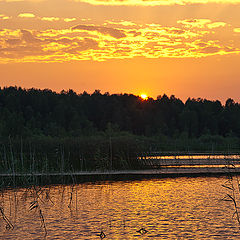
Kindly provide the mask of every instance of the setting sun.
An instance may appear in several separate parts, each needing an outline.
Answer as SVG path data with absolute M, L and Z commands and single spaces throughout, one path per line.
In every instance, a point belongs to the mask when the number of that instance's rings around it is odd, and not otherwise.
M 144 100 L 145 100 L 149 97 L 147 95 L 143 93 L 143 94 L 140 95 L 140 97 Z

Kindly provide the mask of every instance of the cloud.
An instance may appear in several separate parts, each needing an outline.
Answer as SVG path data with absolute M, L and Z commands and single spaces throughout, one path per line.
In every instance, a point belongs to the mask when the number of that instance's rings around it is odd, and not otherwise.
M 49 22 L 58 21 L 61 19 L 57 17 L 42 17 L 41 20 L 46 21 L 51 21 Z
M 225 27 L 226 25 L 226 23 L 224 22 L 215 22 L 213 23 L 207 24 L 207 27 L 210 29 L 222 27 Z
M 141 35 L 141 32 L 133 30 L 129 31 L 128 33 L 133 35 L 135 37 Z
M 46 0 L 0 0 L 0 2 L 21 2 L 25 1 L 30 2 L 41 2 Z
M 186 27 L 189 28 L 204 28 L 206 25 L 211 23 L 211 20 L 209 19 L 184 19 L 186 20 L 181 20 L 177 21 L 177 23 L 182 24 Z
M 11 38 L 13 39 L 6 39 L 5 42 L 10 45 L 17 45 L 23 42 L 22 41 L 21 39 L 15 39 Z
M 206 57 L 214 55 L 219 55 L 240 54 L 240 45 L 238 32 L 240 32 L 240 28 L 235 28 L 228 23 L 214 22 L 209 19 L 186 19 L 175 22 L 175 26 L 164 26 L 155 23 L 138 25 L 134 23 L 129 25 L 120 25 L 121 28 L 111 28 L 113 22 L 105 23 L 107 25 L 78 25 L 71 28 L 61 29 L 32 30 L 26 29 L 20 30 L 0 29 L 0 62 L 59 62 L 88 60 L 99 61 L 106 61 L 110 59 L 122 59 L 139 57 L 150 58 L 195 58 Z M 222 28 L 224 27 L 224 33 Z
M 213 22 L 209 19 L 183 19 L 185 20 L 181 20 L 177 21 L 178 24 L 183 25 L 184 28 L 187 29 L 204 29 L 209 30 L 219 28 L 226 27 L 227 24 L 224 22 Z
M 44 54 L 41 47 L 39 46 L 25 46 L 19 45 L 21 46 L 16 46 L 1 48 L 0 51 L 0 60 L 2 57 L 2 62 L 6 62 L 7 59 L 14 59 L 14 62 L 22 62 L 23 59 L 28 59 L 26 58 L 34 59 L 38 58 Z
M 63 19 L 65 22 L 69 22 L 76 21 L 76 18 L 65 18 Z
M 66 1 L 70 1 L 82 3 L 87 3 L 93 5 L 115 6 L 161 6 L 176 5 L 180 5 L 201 4 L 215 3 L 220 4 L 239 4 L 240 0 L 68 0 Z M 47 0 L 45 0 L 0 0 L 0 2 L 43 2 Z
M 35 18 L 35 15 L 32 13 L 21 13 L 17 16 L 19 17 L 24 18 Z
M 73 42 L 77 42 L 77 40 L 76 39 L 72 39 L 67 37 L 63 37 L 65 38 L 62 38 L 54 40 L 49 39 L 48 41 L 51 42 L 56 42 L 62 44 L 69 44 Z
M 200 52 L 205 53 L 216 53 L 220 51 L 221 49 L 221 48 L 214 46 L 210 46 L 202 48 Z
M 21 35 L 22 40 L 26 42 L 27 43 L 37 43 L 41 42 L 41 40 L 33 36 L 31 32 L 27 30 L 21 30 L 22 37 Z
M 240 28 L 235 28 L 232 30 L 236 33 L 240 33 Z
M 108 24 L 118 25 L 127 26 L 136 26 L 136 23 L 130 21 L 126 21 L 122 20 L 120 21 L 107 21 Z
M 77 42 L 78 45 L 76 46 L 75 44 L 75 46 L 68 49 L 67 52 L 73 54 L 84 51 L 91 49 L 99 49 L 98 42 L 95 40 L 89 38 L 85 38 L 82 40 Z
M 109 35 L 117 39 L 126 37 L 125 33 L 122 31 L 114 28 L 98 26 L 88 25 L 78 25 L 74 27 L 73 26 L 72 30 L 79 30 L 92 31 L 96 31 L 100 33 L 105 35 Z
M 4 14 L 0 14 L 0 20 L 7 20 L 12 18 L 8 16 L 7 16 Z
M 232 47 L 224 47 L 224 51 L 229 53 L 233 52 L 237 52 L 240 51 L 236 48 Z
M 229 4 L 235 4 L 240 3 L 240 0 L 73 0 L 71 1 L 80 2 L 85 2 L 94 5 L 98 5 L 117 6 L 156 6 L 175 5 L 179 5 L 198 4 L 214 3 Z

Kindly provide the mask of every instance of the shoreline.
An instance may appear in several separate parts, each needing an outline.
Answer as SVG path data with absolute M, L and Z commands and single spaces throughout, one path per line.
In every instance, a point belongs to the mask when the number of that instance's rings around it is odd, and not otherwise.
M 1 173 L 0 178 L 11 178 L 34 177 L 38 178 L 51 177 L 84 177 L 82 178 L 90 177 L 88 178 L 95 177 L 106 177 L 117 176 L 121 177 L 121 176 L 130 178 L 135 176 L 150 177 L 167 177 L 190 176 L 188 177 L 195 176 L 223 175 L 234 174 L 240 174 L 240 167 L 236 168 L 216 167 L 193 167 L 183 168 L 185 167 L 179 168 L 174 168 L 169 168 L 156 169 L 140 170 L 127 170 L 105 171 L 89 171 L 69 172 L 65 172 L 59 173 L 61 172 L 43 173 Z
M 58 184 L 67 185 L 72 185 L 83 183 L 92 183 L 112 181 L 132 181 L 148 179 L 178 178 L 181 177 L 195 178 L 196 177 L 213 177 L 235 175 L 240 175 L 240 167 L 236 168 L 229 168 L 223 167 L 219 168 L 214 167 L 202 168 L 196 167 L 194 168 L 191 167 L 187 168 L 165 168 L 159 169 L 137 170 L 108 171 L 86 171 L 82 172 L 44 173 L 12 173 L 0 174 L 0 180 L 1 184 L 0 189 L 18 188 L 22 188 L 32 186 L 39 186 L 60 185 Z

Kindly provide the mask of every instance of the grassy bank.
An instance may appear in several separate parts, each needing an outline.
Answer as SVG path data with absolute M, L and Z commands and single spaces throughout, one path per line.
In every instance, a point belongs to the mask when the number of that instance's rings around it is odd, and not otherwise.
M 71 137 L 59 138 L 55 137 L 39 136 L 28 138 L 13 138 L 1 139 L 0 150 L 0 173 L 13 173 L 52 172 L 108 170 L 117 170 L 138 169 L 142 169 L 141 162 L 137 161 L 137 156 L 145 155 L 152 151 L 165 152 L 171 151 L 176 152 L 227 152 L 239 152 L 239 139 L 231 137 L 211 136 L 206 135 L 199 138 L 187 138 L 183 136 L 173 139 L 162 135 L 153 137 L 137 136 L 131 134 L 118 132 L 110 135 L 105 133 L 100 133 L 94 136 Z

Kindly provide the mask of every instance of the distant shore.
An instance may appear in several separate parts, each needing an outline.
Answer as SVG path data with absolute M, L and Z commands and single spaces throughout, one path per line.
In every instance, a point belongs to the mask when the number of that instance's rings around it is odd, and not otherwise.
M 240 173 L 240 167 L 236 168 L 218 167 L 185 167 L 179 168 L 175 167 L 177 168 L 168 168 L 145 170 L 128 170 L 106 171 L 89 171 L 71 172 L 55 173 L 57 172 L 49 173 L 17 173 L 13 174 L 13 173 L 0 174 L 0 177 L 30 177 L 34 176 L 38 177 L 45 176 L 95 176 L 100 175 L 98 176 L 117 175 L 147 175 L 151 176 L 152 175 L 156 176 L 157 175 L 160 177 L 166 175 L 180 175 L 187 174 L 185 175 L 204 174 L 202 175 L 207 174 L 205 175 L 212 174 L 223 174 L 236 173 Z
M 11 174 L 13 173 L 0 174 L 0 178 L 2 183 L 2 188 L 11 187 L 24 187 L 34 185 L 41 185 L 64 184 L 76 184 L 86 182 L 113 181 L 124 181 L 139 180 L 148 178 L 166 178 L 189 177 L 195 177 L 204 176 L 208 177 L 215 176 L 223 176 L 236 175 L 240 174 L 240 167 L 238 168 L 215 167 L 211 168 L 187 167 L 189 168 L 167 168 L 152 170 L 132 170 L 110 171 L 85 171 L 79 172 L 47 173 L 19 173 Z

